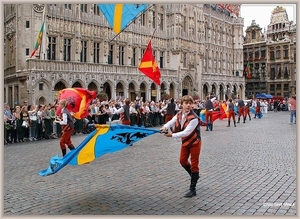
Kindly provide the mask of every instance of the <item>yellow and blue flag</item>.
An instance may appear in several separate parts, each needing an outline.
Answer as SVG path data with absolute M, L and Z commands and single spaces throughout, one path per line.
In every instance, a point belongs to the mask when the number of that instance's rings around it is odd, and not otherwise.
M 144 138 L 156 133 L 160 133 L 160 130 L 131 126 L 116 124 L 111 125 L 95 125 L 95 130 L 87 136 L 75 150 L 72 150 L 63 157 L 55 156 L 50 159 L 50 164 L 48 168 L 40 171 L 39 174 L 41 176 L 46 176 L 54 174 L 60 170 L 68 164 L 75 166 L 90 163 L 95 159 L 105 154 L 116 152 L 121 150 Z
M 138 17 L 139 14 L 145 12 L 149 4 L 98 4 L 98 6 L 101 11 L 105 17 L 109 24 L 116 34 L 118 34 L 124 29 L 134 20 Z

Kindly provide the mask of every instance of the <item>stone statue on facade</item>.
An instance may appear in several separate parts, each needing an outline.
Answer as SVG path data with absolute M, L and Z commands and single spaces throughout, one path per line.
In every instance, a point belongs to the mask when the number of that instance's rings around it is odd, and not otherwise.
M 64 41 L 63 37 L 60 37 L 60 41 L 59 46 L 61 54 L 63 52 L 64 42 Z
M 104 45 L 104 55 L 107 56 L 108 54 L 108 44 L 106 42 Z
M 79 39 L 77 40 L 76 41 L 76 53 L 80 53 L 82 49 L 82 45 Z
M 132 47 L 130 46 L 128 46 L 128 57 L 129 59 L 132 58 L 133 52 Z
M 91 54 L 93 57 L 94 53 L 94 42 L 92 39 L 90 42 L 90 48 Z

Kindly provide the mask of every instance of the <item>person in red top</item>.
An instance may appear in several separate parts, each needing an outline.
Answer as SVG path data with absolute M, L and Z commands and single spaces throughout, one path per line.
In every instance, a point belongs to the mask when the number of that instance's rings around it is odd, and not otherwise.
M 191 178 L 190 184 L 189 191 L 184 197 L 191 197 L 196 195 L 196 185 L 199 178 L 199 160 L 202 143 L 201 139 L 200 128 L 200 120 L 198 115 L 192 110 L 192 106 L 194 102 L 193 98 L 188 95 L 184 95 L 181 100 L 182 109 L 168 122 L 160 129 L 163 133 L 167 131 L 169 132 L 164 135 L 168 137 L 181 138 L 182 142 L 180 153 L 180 163 L 183 168 L 187 171 Z M 173 132 L 170 131 L 172 127 Z

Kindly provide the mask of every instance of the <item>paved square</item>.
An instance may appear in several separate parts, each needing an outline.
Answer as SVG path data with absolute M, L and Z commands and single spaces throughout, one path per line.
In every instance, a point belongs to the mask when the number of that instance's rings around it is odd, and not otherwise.
M 296 125 L 289 125 L 289 112 L 269 112 L 261 119 L 255 119 L 237 124 L 237 127 L 226 127 L 227 121 L 217 120 L 214 124 L 214 131 L 210 132 L 204 131 L 206 127 L 201 127 L 201 133 L 203 142 L 200 160 L 200 178 L 197 185 L 197 196 L 188 199 L 183 197 L 189 187 L 189 178 L 186 172 L 179 164 L 179 157 L 180 141 L 157 134 L 151 136 L 138 142 L 132 146 L 116 153 L 104 155 L 89 164 L 75 167 L 68 165 L 56 174 L 46 177 L 38 176 L 39 171 L 48 167 L 49 158 L 57 154 L 61 154 L 59 146 L 59 139 L 46 140 L 8 145 L 4 145 L 4 215 L 215 215 L 296 215 Z M 87 135 L 77 135 L 72 137 L 75 145 L 79 144 Z

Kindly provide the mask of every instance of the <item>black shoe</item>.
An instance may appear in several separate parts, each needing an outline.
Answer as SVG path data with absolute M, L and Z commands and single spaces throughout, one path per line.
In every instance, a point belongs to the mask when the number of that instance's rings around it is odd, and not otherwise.
M 72 145 L 71 145 L 67 147 L 71 150 L 75 150 L 75 147 Z
M 192 196 L 196 196 L 196 190 L 190 190 L 189 192 L 184 195 L 184 197 L 189 198 L 194 197 Z

